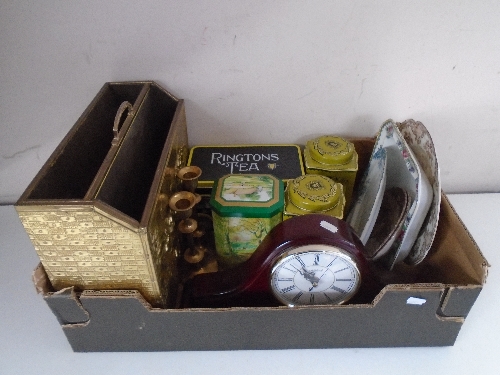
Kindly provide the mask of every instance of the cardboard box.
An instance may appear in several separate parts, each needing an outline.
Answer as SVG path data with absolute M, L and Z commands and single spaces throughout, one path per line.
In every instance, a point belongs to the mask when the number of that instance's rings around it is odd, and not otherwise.
M 154 351 L 199 350 L 278 349 L 366 347 L 452 346 L 466 318 L 485 282 L 489 265 L 447 198 L 442 194 L 439 224 L 434 242 L 426 259 L 417 266 L 400 265 L 388 276 L 389 283 L 370 304 L 334 306 L 204 309 L 152 308 L 137 291 L 129 290 L 100 291 L 90 290 L 79 292 L 71 287 L 55 292 L 52 287 L 42 266 L 36 269 L 34 275 L 35 285 L 57 318 L 74 351 Z M 360 158 L 360 176 L 370 156 L 373 139 L 365 139 L 354 142 Z

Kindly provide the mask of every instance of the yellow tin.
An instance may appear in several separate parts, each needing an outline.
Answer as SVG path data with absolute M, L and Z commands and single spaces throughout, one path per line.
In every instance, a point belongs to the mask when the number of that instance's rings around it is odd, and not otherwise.
M 322 175 L 314 175 L 312 174 L 299 177 L 291 181 L 288 185 L 285 194 L 285 200 L 284 219 L 309 213 L 323 213 L 337 218 L 342 219 L 345 205 L 345 200 L 342 184 Z
M 327 135 L 308 141 L 304 150 L 304 160 L 307 174 L 320 174 L 332 178 L 333 180 L 342 184 L 347 208 L 350 203 L 352 195 L 358 167 L 358 156 L 353 143 L 341 137 Z

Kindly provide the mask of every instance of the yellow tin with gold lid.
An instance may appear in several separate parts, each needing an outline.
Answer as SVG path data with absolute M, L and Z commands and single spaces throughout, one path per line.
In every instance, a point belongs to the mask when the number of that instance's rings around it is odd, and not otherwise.
M 289 182 L 286 189 L 285 198 L 285 206 L 283 218 L 287 219 L 291 217 L 311 213 L 323 213 L 337 218 L 342 219 L 345 205 L 345 200 L 342 184 L 334 181 L 326 176 L 313 174 L 301 176 Z
M 358 156 L 353 143 L 341 137 L 328 135 L 307 141 L 304 151 L 304 160 L 307 174 L 320 174 L 332 178 L 333 180 L 342 184 L 347 206 L 350 204 L 358 167 Z

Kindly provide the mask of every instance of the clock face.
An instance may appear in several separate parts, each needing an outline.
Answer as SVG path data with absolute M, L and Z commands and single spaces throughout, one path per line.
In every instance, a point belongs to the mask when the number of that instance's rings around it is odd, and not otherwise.
M 281 302 L 289 306 L 300 305 L 310 305 L 341 304 L 350 299 L 357 291 L 361 282 L 361 276 L 355 261 L 348 253 L 336 247 L 327 245 L 307 245 L 295 248 L 284 253 L 275 264 L 271 272 L 271 289 L 275 297 Z

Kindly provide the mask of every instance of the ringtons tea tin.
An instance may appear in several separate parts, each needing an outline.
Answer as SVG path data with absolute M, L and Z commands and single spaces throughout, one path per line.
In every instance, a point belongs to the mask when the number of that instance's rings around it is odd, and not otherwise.
M 286 181 L 305 174 L 303 165 L 301 148 L 297 145 L 289 144 L 271 144 L 269 145 L 233 145 L 195 146 L 191 148 L 188 160 L 187 165 L 195 165 L 201 168 L 203 172 L 198 185 L 199 189 L 211 189 L 216 181 L 227 174 L 269 174 L 283 180 L 286 184 Z
M 228 174 L 218 180 L 212 192 L 210 203 L 212 212 L 216 250 L 222 267 L 231 267 L 248 259 L 271 229 L 282 220 L 282 216 L 284 204 L 284 184 L 280 179 L 268 174 Z
M 304 151 L 304 160 L 307 174 L 320 174 L 329 177 L 343 185 L 344 194 L 346 199 L 346 207 L 349 207 L 351 199 L 358 167 L 358 156 L 353 143 L 341 137 L 336 136 L 326 135 L 307 141 Z
M 345 201 L 342 184 L 334 181 L 326 176 L 310 174 L 299 177 L 289 182 L 286 189 L 285 196 L 285 200 L 284 219 L 310 213 L 323 213 L 337 218 L 342 220 L 344 211 Z

